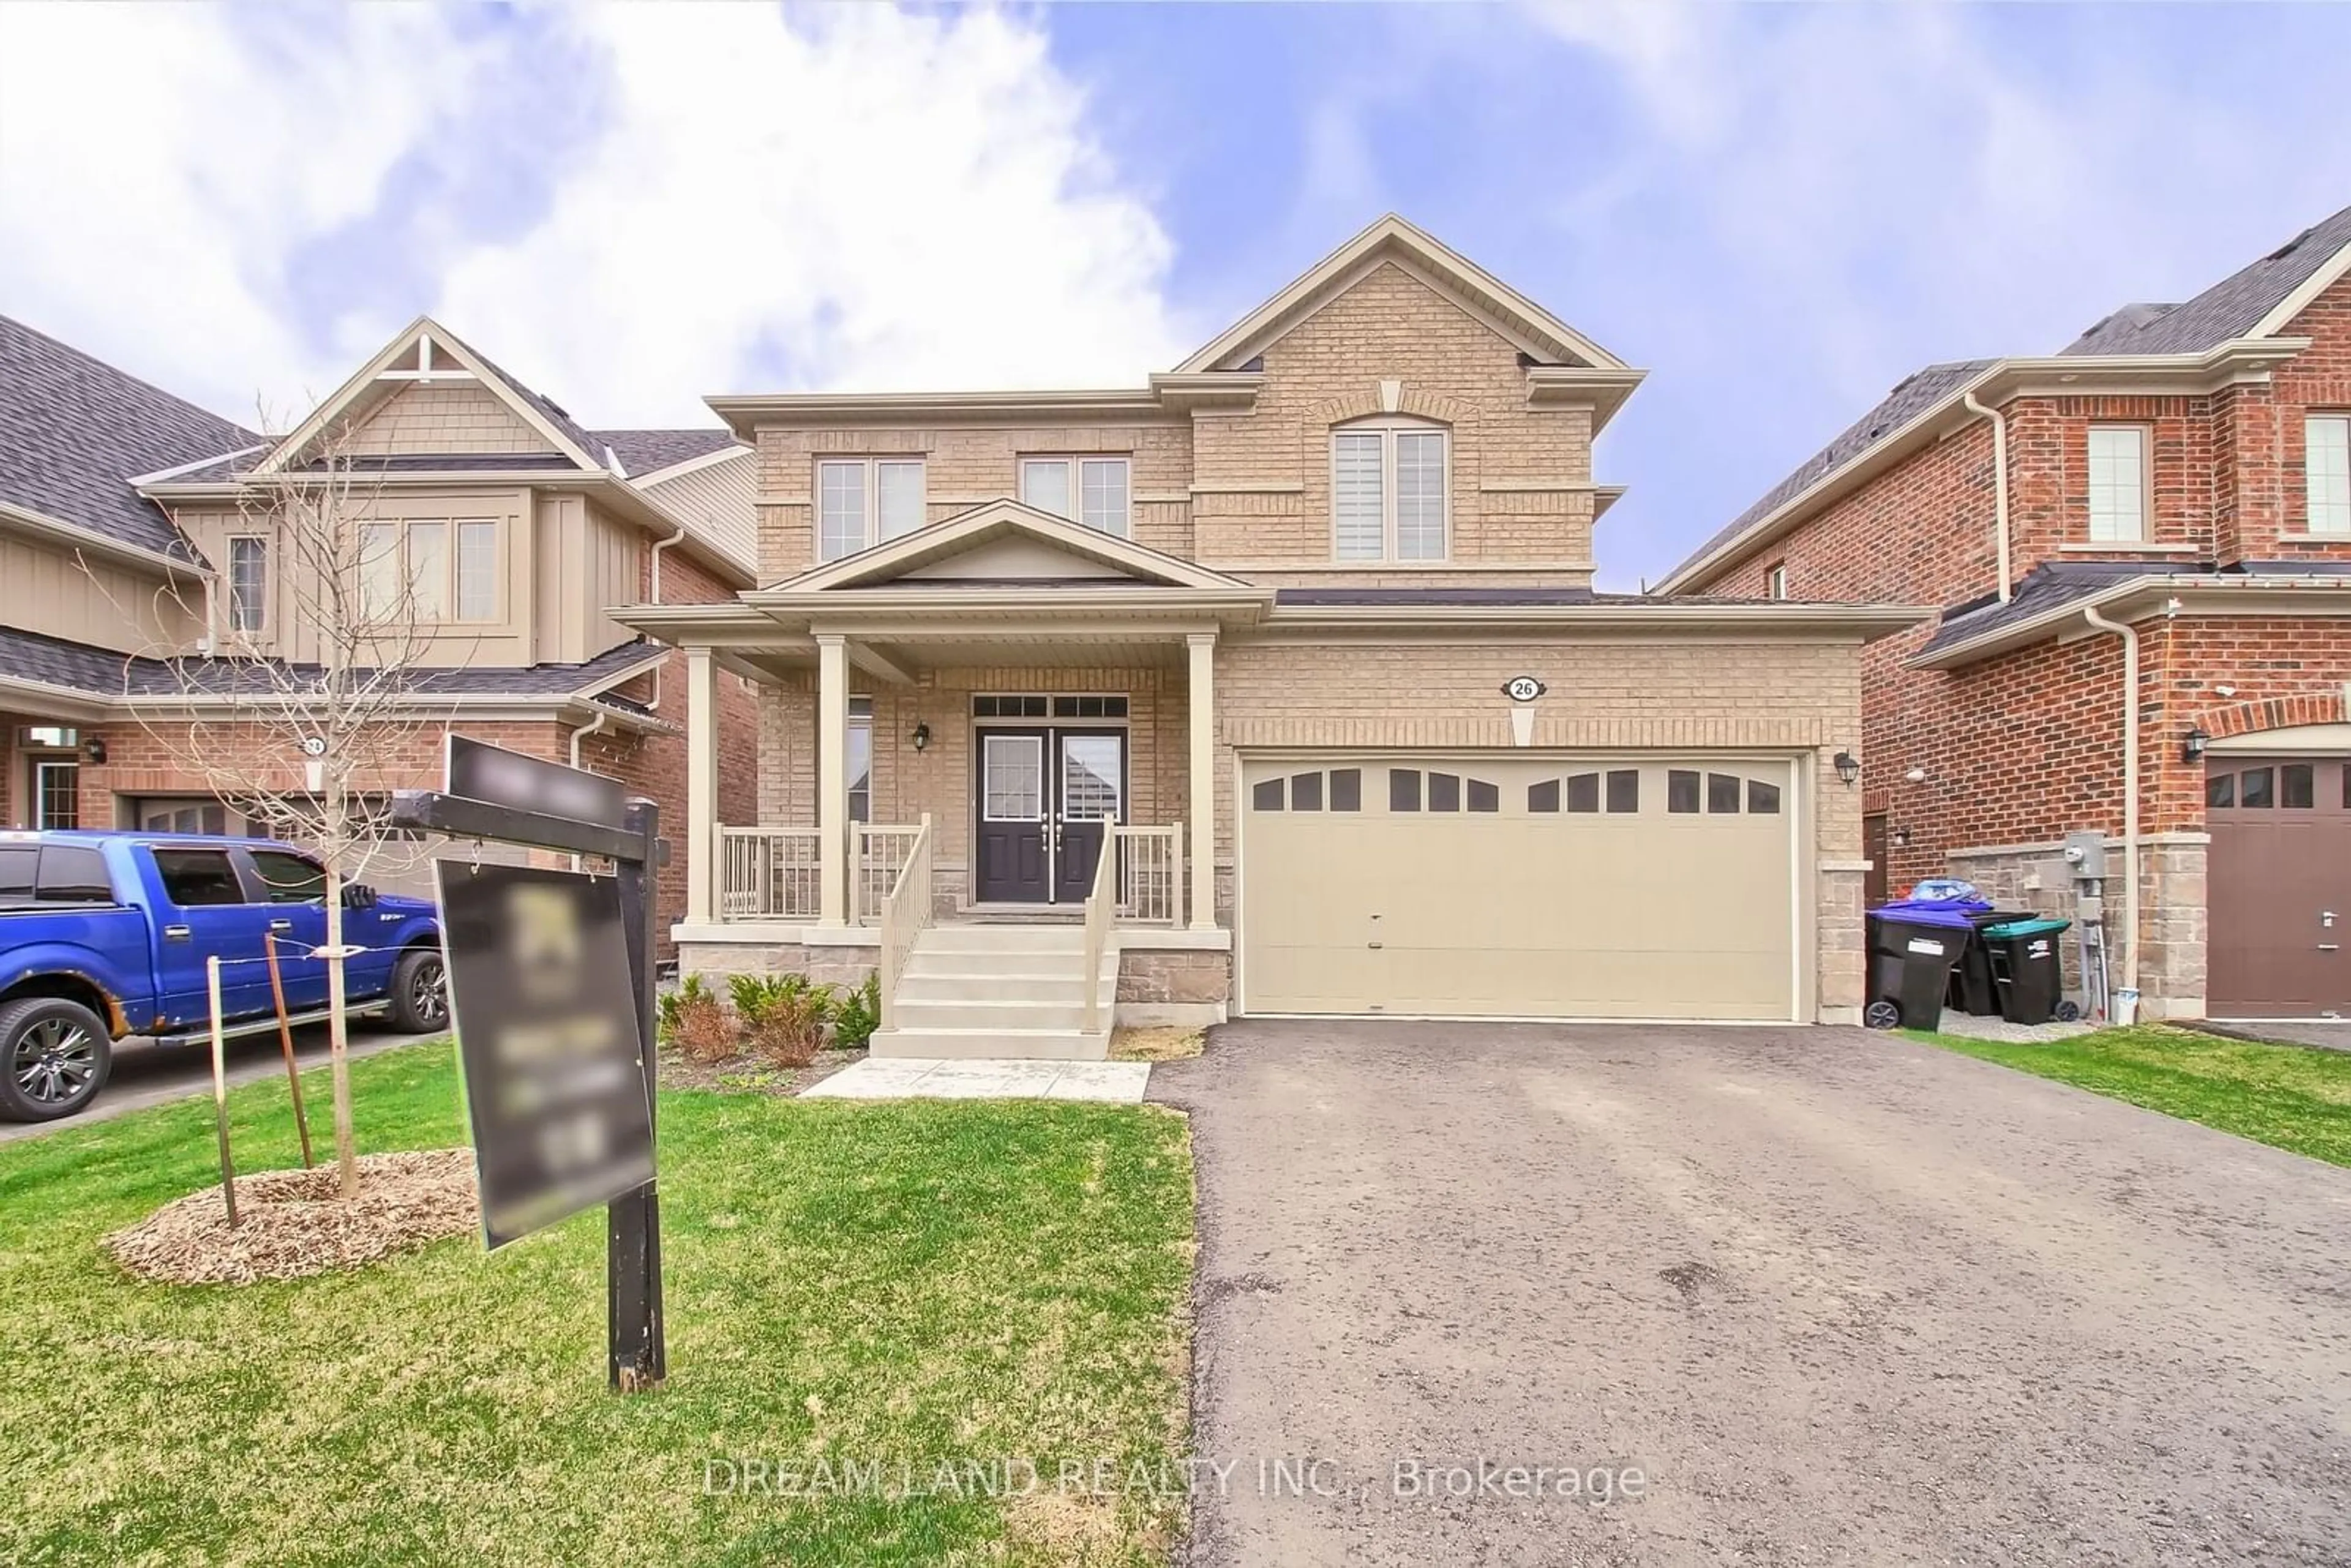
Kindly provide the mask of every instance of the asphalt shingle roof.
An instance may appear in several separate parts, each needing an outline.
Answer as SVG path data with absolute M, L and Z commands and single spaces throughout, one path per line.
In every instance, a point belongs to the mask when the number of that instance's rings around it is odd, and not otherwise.
M 0 626 L 0 672 L 99 696 L 158 696 L 193 690 L 219 695 L 271 691 L 276 678 L 253 660 L 190 658 L 175 661 L 122 653 L 32 632 Z M 445 695 L 537 696 L 565 695 L 610 678 L 662 653 L 658 646 L 638 638 L 581 663 L 538 664 L 518 668 L 487 666 L 422 669 L 408 672 L 405 689 L 421 694 Z M 277 669 L 298 679 L 317 678 L 323 672 L 319 664 L 277 664 Z
M 2128 306 L 2061 350 L 2062 355 L 2198 353 L 2248 333 L 2351 241 L 2351 205 L 2306 230 L 2287 244 L 2185 302 L 2169 308 Z M 2109 324 L 2137 312 L 2150 312 L 2132 330 L 2116 331 Z
M 1885 398 L 1700 546 L 1687 559 L 1696 560 L 1722 546 L 1805 490 L 1852 462 L 1988 369 L 1994 361 L 1985 359 L 1928 364 L 1896 385 Z
M 193 559 L 193 551 L 159 508 L 135 493 L 131 478 L 261 444 L 264 438 L 5 316 L 0 316 L 0 499 L 131 545 Z
M 2064 355 L 2198 353 L 2244 335 L 2351 242 L 2351 206 L 2307 229 L 2289 243 L 2180 305 L 2133 303 L 2110 314 L 2060 351 Z M 1901 382 L 1886 398 L 1686 558 L 1676 571 L 1708 555 L 1832 473 L 1842 469 L 1997 361 L 1972 360 L 1931 364 Z
M 602 462 L 607 445 L 618 456 L 631 480 L 640 479 L 662 469 L 732 446 L 748 452 L 728 429 L 715 428 L 674 430 L 602 430 L 588 433 L 594 444 L 590 450 Z

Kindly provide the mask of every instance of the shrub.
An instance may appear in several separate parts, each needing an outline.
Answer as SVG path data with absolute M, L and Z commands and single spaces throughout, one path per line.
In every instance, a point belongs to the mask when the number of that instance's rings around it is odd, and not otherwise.
M 869 1049 L 871 1038 L 880 1024 L 878 972 L 870 972 L 862 984 L 841 994 L 834 1005 L 831 1049 L 845 1051 Z
M 809 1066 L 823 1045 L 826 1030 L 833 1012 L 834 987 L 811 983 L 804 975 L 791 974 L 770 977 L 740 975 L 730 977 L 730 991 L 750 1050 L 781 1067 Z
M 706 1063 L 728 1060 L 739 1052 L 736 1031 L 718 999 L 698 976 L 689 977 L 678 989 L 659 998 L 657 1039 L 676 1048 L 687 1060 Z

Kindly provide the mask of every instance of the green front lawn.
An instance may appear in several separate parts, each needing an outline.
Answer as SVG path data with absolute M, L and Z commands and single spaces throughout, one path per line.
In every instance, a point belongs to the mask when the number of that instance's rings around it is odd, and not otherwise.
M 2351 1166 L 2351 1053 L 2235 1040 L 2161 1025 L 2105 1030 L 2049 1043 L 2014 1044 L 1910 1031 L 1913 1038 L 2336 1165 Z
M 1170 1467 L 1183 1455 L 1192 1173 L 1184 1124 L 1155 1110 L 1050 1103 L 849 1103 L 678 1092 L 661 1103 L 669 1382 L 658 1394 L 624 1398 L 605 1392 L 604 1239 L 601 1210 L 486 1257 L 475 1239 L 451 1239 L 349 1275 L 239 1287 L 168 1288 L 131 1282 L 99 1249 L 100 1235 L 216 1176 L 208 1098 L 0 1146 L 0 1563 L 1134 1563 L 1161 1561 L 1183 1512 L 1174 1490 L 1062 1486 L 1063 1464 Z M 444 1042 L 352 1063 L 362 1153 L 463 1143 L 452 1052 Z M 298 1164 L 281 1082 L 234 1092 L 240 1168 Z M 744 1460 L 833 1490 L 808 1499 L 752 1492 Z M 1041 1481 L 1029 1497 L 984 1494 L 1017 1461 L 1033 1462 Z M 324 1071 L 306 1076 L 306 1100 L 325 1122 Z M 942 1477 L 939 1461 L 980 1465 Z

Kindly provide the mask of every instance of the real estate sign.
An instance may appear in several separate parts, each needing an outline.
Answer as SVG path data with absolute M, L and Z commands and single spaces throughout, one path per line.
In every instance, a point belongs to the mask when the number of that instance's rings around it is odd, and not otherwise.
M 486 1243 L 491 1249 L 645 1186 L 654 1176 L 652 1112 L 646 1091 L 638 999 L 634 994 L 617 880 L 558 870 L 443 861 L 435 862 L 451 998 L 476 1162 Z

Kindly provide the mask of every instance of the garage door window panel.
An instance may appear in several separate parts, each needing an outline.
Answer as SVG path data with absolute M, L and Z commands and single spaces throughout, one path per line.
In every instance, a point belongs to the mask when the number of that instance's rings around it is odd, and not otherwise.
M 2278 783 L 2279 803 L 2283 809 L 2307 810 L 2314 808 L 2315 782 L 2314 766 L 2308 764 L 2291 764 L 2280 768 Z
M 1496 784 L 1472 778 L 1467 780 L 1466 796 L 1468 809 L 1470 812 L 1493 814 L 1499 812 L 1499 789 Z
M 1362 772 L 1356 768 L 1332 769 L 1329 775 L 1329 797 L 1330 810 L 1335 812 L 1355 812 L 1361 810 Z
M 1422 791 L 1421 774 L 1417 769 L 1390 768 L 1389 773 L 1389 809 L 1392 813 L 1413 813 L 1421 810 Z
M 1669 769 L 1667 773 L 1667 812 L 1674 814 L 1694 814 L 1699 812 L 1701 797 L 1700 776 L 1697 770 Z
M 1778 786 L 1760 780 L 1750 779 L 1747 783 L 1748 810 L 1750 814 L 1777 815 L 1781 810 L 1781 791 Z
M 2239 808 L 2252 810 L 2264 810 L 2273 808 L 2274 801 L 2274 775 L 2272 768 L 2247 768 L 2239 778 Z
M 1290 807 L 1293 811 L 1320 811 L 1322 808 L 1322 776 L 1318 771 L 1293 775 L 1290 781 Z
M 1432 771 L 1427 775 L 1427 810 L 1432 812 L 1458 812 L 1461 808 L 1461 779 L 1459 775 Z
M 1640 808 L 1640 776 L 1637 769 L 1620 769 L 1608 772 L 1606 810 L 1612 814 L 1637 813 Z
M 1740 776 L 1708 773 L 1707 784 L 1707 810 L 1709 814 L 1737 814 L 1740 811 L 1744 781 Z
M 1284 809 L 1284 781 L 1279 778 L 1258 782 L 1252 788 L 1252 809 L 1259 811 L 1280 812 Z

